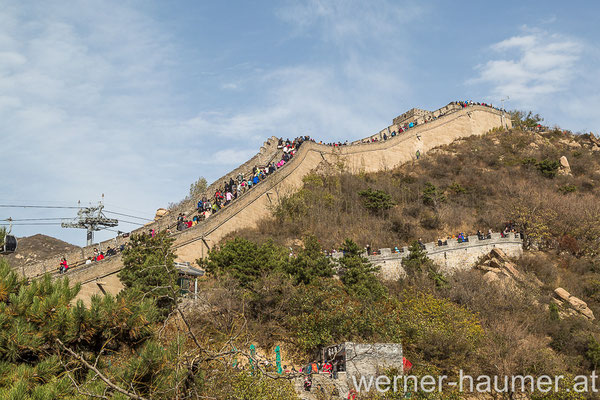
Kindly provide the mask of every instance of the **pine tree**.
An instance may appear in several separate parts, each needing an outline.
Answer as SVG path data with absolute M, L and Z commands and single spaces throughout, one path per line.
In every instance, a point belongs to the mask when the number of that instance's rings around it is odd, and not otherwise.
M 310 235 L 305 237 L 303 241 L 304 247 L 298 254 L 298 256 L 289 263 L 287 272 L 293 277 L 296 284 L 302 283 L 309 284 L 319 278 L 331 278 L 334 274 L 333 266 L 330 259 L 323 254 L 318 239 L 314 236 Z
M 162 232 L 153 237 L 146 234 L 132 235 L 128 247 L 122 252 L 123 268 L 119 274 L 119 278 L 126 288 L 120 296 L 130 296 L 134 298 L 150 298 L 154 299 L 162 315 L 165 316 L 169 314 L 176 302 L 179 295 L 179 289 L 177 285 L 178 274 L 174 264 L 175 257 L 171 249 L 173 239 L 168 237 L 166 232 Z
M 380 267 L 372 265 L 366 258 L 361 255 L 362 251 L 356 243 L 349 239 L 346 239 L 342 247 L 344 255 L 340 261 L 341 271 L 341 280 L 347 288 L 348 291 L 357 296 L 362 298 L 376 300 L 386 295 L 386 289 L 377 278 L 375 273 L 379 271 Z
M 209 252 L 209 259 L 200 259 L 196 262 L 211 274 L 216 276 L 224 274 L 229 274 L 239 282 L 242 287 L 248 288 L 261 276 L 266 273 L 274 271 L 284 271 L 289 270 L 289 254 L 285 248 L 275 245 L 271 240 L 260 245 L 239 237 L 225 243 L 221 248 L 215 248 Z
M 443 287 L 447 286 L 448 282 L 446 278 L 439 270 L 439 269 L 431 259 L 427 257 L 427 254 L 418 242 L 414 241 L 409 248 L 409 255 L 401 261 L 404 268 L 409 279 L 421 277 L 425 275 L 434 282 L 437 287 Z
M 151 299 L 132 303 L 123 298 L 117 299 L 111 296 L 93 296 L 89 310 L 81 300 L 73 303 L 79 291 L 79 285 L 70 287 L 68 279 L 54 280 L 48 275 L 30 283 L 19 277 L 10 268 L 4 260 L 0 260 L 0 398 L 71 399 L 85 398 L 76 391 L 72 379 L 81 386 L 86 386 L 90 376 L 77 360 L 72 357 L 66 349 L 85 356 L 100 368 L 105 368 L 106 352 L 127 349 L 134 350 L 144 345 L 152 338 L 157 314 Z M 122 370 L 104 370 L 105 375 L 118 380 Z M 98 393 L 102 393 L 107 387 L 96 383 Z

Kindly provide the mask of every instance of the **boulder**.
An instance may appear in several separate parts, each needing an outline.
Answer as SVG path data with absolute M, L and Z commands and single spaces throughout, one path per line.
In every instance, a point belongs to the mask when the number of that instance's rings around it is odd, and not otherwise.
M 497 274 L 491 271 L 487 271 L 483 276 L 483 278 L 486 282 L 490 283 L 494 282 L 499 281 L 499 278 Z
M 490 253 L 491 258 L 492 257 L 495 257 L 505 262 L 509 261 L 509 259 L 508 257 L 501 249 L 497 248 L 493 248 Z
M 163 208 L 158 208 L 155 215 L 155 220 L 157 220 L 161 218 L 170 212 L 168 210 Z
M 555 304 L 560 306 L 561 305 L 563 304 L 561 300 L 560 302 L 560 300 L 555 298 L 551 298 L 551 300 L 550 301 Z
M 491 258 L 490 261 L 489 266 L 492 268 L 501 270 L 503 267 L 503 263 L 499 260 L 496 258 Z
M 572 141 L 567 139 L 562 139 L 564 140 L 560 140 L 559 143 L 569 147 L 572 148 L 581 148 L 582 146 L 578 143 L 576 141 Z
M 590 133 L 590 141 L 597 146 L 600 147 L 600 140 L 597 138 L 595 136 L 591 131 Z
M 595 319 L 594 315 L 591 309 L 588 308 L 586 303 L 582 300 L 574 296 L 571 296 L 568 300 L 568 302 L 572 308 L 579 312 L 588 318 L 592 320 Z
M 570 175 L 571 173 L 571 169 L 568 161 L 566 157 L 564 156 L 562 156 L 559 161 L 560 163 L 559 173 L 563 175 Z
M 568 292 L 564 289 L 559 287 L 554 290 L 554 293 L 561 299 L 565 301 L 568 301 L 569 297 L 571 296 L 569 292 Z
M 484 271 L 488 271 L 491 272 L 498 274 L 502 273 L 502 270 L 498 268 L 495 268 L 484 265 L 482 265 L 478 267 L 478 268 Z
M 591 320 L 595 319 L 593 312 L 587 305 L 584 301 L 572 295 L 568 292 L 562 288 L 556 288 L 554 291 L 555 295 L 563 302 L 569 305 L 570 308 L 576 311 Z M 568 314 L 573 315 L 573 312 Z
M 522 280 L 523 278 L 521 274 L 516 268 L 516 267 L 512 262 L 508 261 L 504 263 L 504 267 L 515 279 Z

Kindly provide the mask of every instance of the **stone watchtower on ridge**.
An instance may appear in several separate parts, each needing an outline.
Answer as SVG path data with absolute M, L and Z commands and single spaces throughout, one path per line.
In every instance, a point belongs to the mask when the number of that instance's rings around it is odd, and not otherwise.
M 425 119 L 426 115 L 433 114 L 429 111 L 425 110 L 416 108 L 412 108 L 412 109 L 393 119 L 393 125 L 401 126 L 405 124 L 417 123 L 417 121 Z

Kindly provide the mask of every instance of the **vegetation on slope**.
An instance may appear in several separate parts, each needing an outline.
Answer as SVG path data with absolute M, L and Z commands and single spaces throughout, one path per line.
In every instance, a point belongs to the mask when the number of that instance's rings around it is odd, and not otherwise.
M 371 244 L 373 248 L 407 245 L 416 238 L 422 237 L 424 241 L 433 241 L 450 234 L 503 229 L 507 221 L 513 221 L 541 249 L 564 247 L 575 256 L 598 254 L 600 245 L 596 239 L 600 232 L 600 204 L 597 200 L 600 192 L 600 163 L 598 154 L 585 147 L 587 137 L 569 135 L 557 130 L 542 134 L 513 130 L 508 132 L 496 132 L 480 137 L 471 137 L 432 151 L 418 161 L 387 172 L 353 175 L 346 173 L 331 175 L 313 174 L 305 177 L 303 189 L 283 199 L 281 206 L 275 210 L 273 219 L 264 221 L 258 230 L 240 234 L 261 241 L 268 237 L 288 246 L 296 238 L 305 234 L 315 234 L 326 249 L 338 248 L 347 236 L 363 246 Z M 558 171 L 558 159 L 566 155 L 573 175 L 561 175 Z M 382 193 L 390 197 L 383 201 Z
M 233 234 L 259 244 L 271 239 L 269 246 L 291 247 L 300 254 L 303 246 L 296 238 L 306 235 L 315 236 L 324 249 L 342 248 L 347 238 L 363 247 L 370 243 L 372 248 L 408 245 L 420 237 L 425 242 L 461 232 L 501 231 L 509 220 L 525 235 L 526 254 L 516 262 L 518 268 L 533 279 L 538 277 L 543 285 L 537 290 L 521 290 L 489 284 L 477 271 L 461 272 L 449 277 L 442 276 L 424 259 L 414 261 L 409 276 L 401 282 L 387 284 L 379 298 L 371 299 L 346 286 L 343 280 L 320 279 L 309 285 L 266 272 L 261 273 L 256 291 L 260 294 L 259 306 L 252 307 L 251 321 L 257 321 L 267 337 L 295 338 L 292 342 L 307 351 L 319 345 L 352 339 L 372 341 L 401 340 L 409 356 L 419 366 L 451 373 L 461 368 L 472 373 L 505 374 L 588 373 L 599 363 L 600 333 L 597 324 L 579 316 L 560 316 L 549 300 L 553 289 L 560 286 L 586 301 L 596 315 L 600 315 L 600 159 L 587 135 L 573 135 L 557 130 L 537 132 L 514 129 L 461 140 L 428 153 L 418 161 L 393 170 L 372 174 L 310 174 L 299 191 L 283 199 L 272 218 L 262 221 L 257 229 Z M 456 323 L 439 325 L 427 315 L 434 310 Z M 293 306 L 298 296 L 305 301 L 300 316 Z M 562 156 L 567 157 L 571 171 L 561 168 L 559 161 Z M 337 299 L 342 299 L 342 311 L 336 312 Z M 453 312 L 467 313 L 459 319 Z
M 295 399 L 292 385 L 266 366 L 249 365 L 249 346 L 254 343 L 264 355 L 280 344 L 285 351 L 284 364 L 300 364 L 316 357 L 319 347 L 343 341 L 401 342 L 416 374 L 433 373 L 456 375 L 459 368 L 472 375 L 587 374 L 600 363 L 600 330 L 595 322 L 562 313 L 550 301 L 551 291 L 559 285 L 584 300 L 600 316 L 600 188 L 600 163 L 586 136 L 570 136 L 558 131 L 539 133 L 511 130 L 463 140 L 425 154 L 420 161 L 378 174 L 310 174 L 301 190 L 285 199 L 257 229 L 237 233 L 210 252 L 209 259 L 198 261 L 210 274 L 200 285 L 200 300 L 194 304 L 180 298 L 168 237 L 132 236 L 131 245 L 124 253 L 125 268 L 120 274 L 126 289 L 118 296 L 95 296 L 89 308 L 74 300 L 79 287 L 69 288 L 67 280 L 24 282 L 0 260 L 0 398 L 131 398 L 162 399 L 212 398 Z M 428 241 L 456 233 L 502 229 L 510 220 L 527 236 L 525 256 L 515 263 L 525 276 L 542 280 L 540 288 L 524 290 L 516 286 L 491 284 L 475 270 L 444 277 L 414 242 L 418 238 Z M 367 243 L 373 248 L 412 244 L 413 253 L 405 263 L 407 277 L 398 282 L 383 283 L 376 278 L 377 270 L 360 254 Z M 339 263 L 334 263 L 321 252 L 325 248 L 345 251 Z M 563 154 L 570 161 L 570 175 L 557 162 Z
M 174 283 L 169 262 L 172 268 L 172 255 L 169 249 L 170 242 L 159 236 L 152 238 L 139 236 L 132 238 L 132 245 L 126 252 L 126 267 L 122 275 L 127 287 L 117 296 L 94 296 L 89 307 L 75 300 L 80 285 L 69 287 L 68 279 L 52 280 L 49 275 L 32 282 L 20 279 L 4 260 L 0 260 L 0 399 L 88 399 L 92 398 L 117 399 L 187 399 L 209 398 L 230 399 L 292 399 L 296 397 L 289 382 L 268 378 L 257 370 L 254 374 L 234 368 L 233 357 L 229 349 L 223 351 L 223 342 L 199 334 L 188 325 L 186 316 L 176 301 L 178 288 Z M 150 275 L 161 263 L 168 273 Z

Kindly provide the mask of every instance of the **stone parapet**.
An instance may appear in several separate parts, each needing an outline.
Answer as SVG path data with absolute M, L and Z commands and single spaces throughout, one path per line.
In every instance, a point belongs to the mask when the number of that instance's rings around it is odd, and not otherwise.
M 487 254 L 494 248 L 499 248 L 510 257 L 520 257 L 523 251 L 521 235 L 517 233 L 510 233 L 503 237 L 498 233 L 493 233 L 490 238 L 479 239 L 477 235 L 469 236 L 468 241 L 459 241 L 455 239 L 448 239 L 439 246 L 437 242 L 425 243 L 424 247 L 428 257 L 438 264 L 444 273 L 452 273 L 458 270 L 470 269 L 474 266 L 479 258 Z M 402 251 L 396 253 L 386 249 L 382 249 L 375 254 L 367 257 L 371 263 L 381 267 L 380 273 L 382 278 L 388 280 L 397 280 L 406 274 L 401 261 L 408 256 L 410 252 L 405 246 Z

